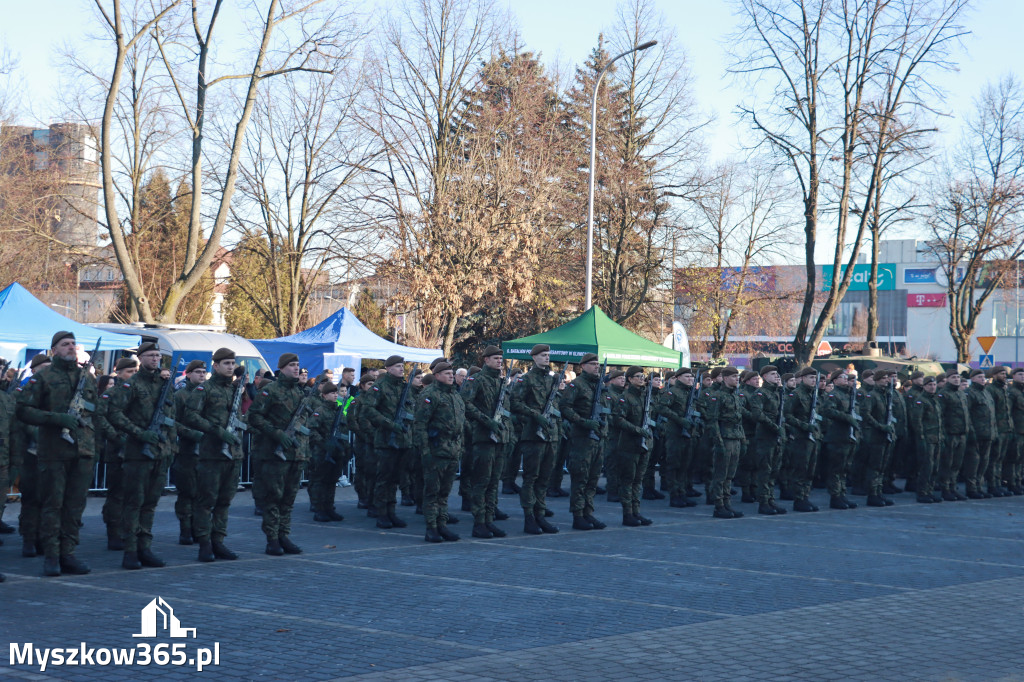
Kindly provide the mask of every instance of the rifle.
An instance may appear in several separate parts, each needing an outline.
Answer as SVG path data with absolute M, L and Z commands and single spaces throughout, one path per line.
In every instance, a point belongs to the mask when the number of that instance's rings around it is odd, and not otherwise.
M 809 422 L 810 428 L 808 432 L 808 437 L 811 442 L 817 442 L 813 434 L 813 429 L 817 421 L 821 419 L 820 415 L 817 412 L 817 406 L 819 394 L 820 373 L 816 371 L 815 385 L 810 408 Z
M 419 372 L 415 367 L 411 372 L 406 382 L 396 408 L 395 414 L 393 419 L 395 423 L 400 425 L 404 431 L 406 421 L 412 421 L 415 415 L 406 409 L 406 403 L 411 389 L 412 381 Z M 397 449 L 398 445 L 396 435 L 392 430 L 389 435 L 387 443 L 389 447 Z
M 684 425 L 682 429 L 681 436 L 688 438 L 692 438 L 692 430 L 697 424 L 701 416 L 696 410 L 696 398 L 699 393 L 701 385 L 701 377 L 699 369 L 688 394 L 684 415 L 689 426 Z
M 780 384 L 778 389 L 779 395 L 779 409 L 777 417 L 778 441 L 780 444 L 783 440 L 784 428 L 784 413 L 785 397 L 786 393 L 784 384 Z
M 859 415 L 856 412 L 856 404 L 857 396 L 856 379 L 853 379 L 851 386 L 850 409 L 849 413 L 852 418 L 856 420 L 860 419 Z M 849 438 L 852 443 L 857 443 L 857 438 L 855 432 L 855 427 L 852 423 L 849 428 Z
M 156 403 L 148 426 L 146 431 L 156 433 L 163 441 L 163 435 L 159 429 L 163 426 L 173 426 L 176 422 L 164 414 L 163 409 L 166 403 L 167 398 L 174 383 L 174 375 L 172 370 L 171 374 L 162 387 L 161 392 Z M 152 450 L 151 444 L 145 443 L 140 452 L 146 457 L 150 459 L 154 459 L 155 455 Z M 177 366 L 180 367 L 184 362 L 184 358 L 180 358 Z M 175 368 L 173 355 L 172 355 L 171 365 Z
M 561 413 L 554 407 L 554 401 L 561 384 L 564 379 L 565 372 L 564 369 L 554 380 L 541 415 L 550 420 L 551 417 L 561 417 Z M 541 440 L 546 442 L 548 438 L 543 426 L 538 426 L 536 433 Z
M 603 421 L 602 417 L 610 411 L 601 401 L 605 387 L 605 380 L 607 365 L 607 356 L 602 364 L 601 370 L 594 393 L 591 412 L 590 416 L 590 420 L 597 421 Z M 599 441 L 600 437 L 593 428 L 588 434 L 589 438 Z
M 336 402 L 337 410 L 331 428 L 327 449 L 325 453 L 325 461 L 332 464 L 337 463 L 332 454 L 332 453 L 343 441 L 338 435 L 338 430 L 342 420 L 346 415 L 345 406 Z M 352 443 L 352 435 L 350 431 L 348 435 L 343 442 Z
M 887 388 L 886 425 L 896 424 L 896 420 L 893 414 L 893 410 L 894 388 L 891 382 L 890 382 Z M 894 439 L 894 435 L 887 431 L 887 442 L 892 443 Z
M 504 408 L 504 402 L 512 383 L 512 379 L 509 375 L 503 382 L 501 389 L 497 398 L 496 404 L 493 412 L 492 419 L 499 422 L 503 417 L 511 417 L 510 412 Z M 496 443 L 499 442 L 497 434 L 492 431 L 489 435 L 491 440 Z
M 232 407 L 225 428 L 230 431 L 243 431 L 247 430 L 247 424 L 239 418 L 240 408 L 245 386 L 245 369 L 242 365 L 235 369 L 236 383 L 232 399 Z M 225 441 L 222 445 L 222 454 L 229 459 L 233 459 L 230 449 L 230 445 Z
M 303 435 L 309 435 L 309 429 L 299 423 L 300 419 L 303 415 L 308 406 L 307 398 L 304 395 L 300 400 L 299 404 L 289 421 L 284 431 L 284 434 L 294 439 L 296 433 Z M 280 443 L 275 449 L 274 455 L 283 461 L 288 461 L 282 446 Z
M 82 424 L 82 416 L 83 412 L 87 411 L 91 412 L 95 411 L 95 405 L 84 400 L 84 391 L 89 369 L 94 363 L 95 355 L 98 353 L 102 337 L 98 337 L 94 350 L 90 355 L 89 359 L 81 368 L 78 382 L 67 412 L 71 416 L 75 417 L 78 422 Z M 69 443 L 75 444 L 75 440 L 68 428 L 63 428 L 61 432 L 61 437 Z
M 653 372 L 647 378 L 647 385 L 644 402 L 643 411 L 644 416 L 642 424 L 642 428 L 651 429 L 653 435 L 653 429 L 656 423 L 651 420 L 650 413 L 653 391 Z M 645 436 L 641 435 L 641 449 L 646 452 L 649 448 Z

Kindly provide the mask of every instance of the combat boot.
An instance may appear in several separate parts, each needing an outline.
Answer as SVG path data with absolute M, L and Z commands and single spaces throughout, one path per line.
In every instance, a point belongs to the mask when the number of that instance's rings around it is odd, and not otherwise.
M 890 482 L 888 482 L 883 485 L 882 492 L 884 494 L 898 494 L 904 492 L 904 490 Z
M 669 506 L 675 508 L 684 508 L 687 506 L 686 502 L 687 502 L 686 498 L 681 496 L 674 495 L 670 497 Z
M 701 493 L 691 486 L 686 489 L 685 494 L 686 497 L 700 497 Z
M 798 499 L 794 501 L 793 510 L 797 512 L 813 512 L 818 510 L 816 506 L 812 504 L 806 499 Z
M 194 542 L 190 520 L 185 520 L 179 519 L 179 528 L 180 528 L 178 544 L 187 546 L 192 545 Z
M 334 522 L 339 522 L 344 521 L 344 516 L 339 513 L 334 509 L 327 511 L 326 513 L 330 520 Z
M 139 559 L 137 551 L 125 551 L 122 562 L 122 568 L 129 570 L 137 570 L 142 568 L 142 565 Z
M 438 524 L 437 531 L 444 541 L 457 541 L 461 538 L 459 535 L 447 529 L 446 525 L 442 524 Z
M 777 515 L 783 515 L 787 513 L 786 509 L 779 506 L 773 501 L 768 504 L 774 508 Z
M 940 492 L 938 491 L 933 491 L 931 495 L 933 499 L 933 502 L 938 503 L 939 503 L 943 502 L 943 498 Z
M 594 529 L 593 525 L 582 516 L 580 515 L 574 515 L 573 523 L 572 528 L 576 530 L 580 530 L 585 531 Z
M 537 515 L 536 518 L 537 524 L 543 533 L 555 534 L 559 532 L 558 528 L 546 520 L 545 515 Z
M 198 561 L 207 563 L 214 562 L 216 558 L 213 551 L 212 544 L 208 539 L 199 541 Z
M 545 518 L 550 518 L 554 516 L 554 512 L 553 511 L 549 509 L 545 509 L 543 514 Z
M 943 501 L 957 501 L 956 495 L 950 490 L 943 490 L 941 494 Z
M 287 535 L 280 535 L 278 539 L 281 547 L 286 554 L 302 554 L 302 549 L 293 543 Z
M 921 503 L 930 504 L 935 502 L 934 498 L 930 495 L 926 495 L 918 494 L 916 497 L 916 502 Z
M 314 515 L 314 521 L 326 523 L 327 522 L 331 522 L 332 520 L 329 515 L 325 513 L 317 511 Z
M 491 532 L 494 537 L 507 537 L 507 532 L 498 527 L 492 522 L 488 522 L 484 525 L 486 525 L 487 529 Z
M 139 560 L 143 566 L 157 568 L 166 566 L 165 562 L 154 554 L 149 547 L 145 547 L 138 550 L 138 556 Z
M 984 494 L 977 490 L 968 490 L 966 494 L 968 499 L 984 499 Z
M 965 501 L 970 498 L 965 495 L 959 492 L 959 491 L 955 489 L 952 491 L 956 499 L 956 501 Z
M 410 497 L 404 494 L 403 494 L 401 498 L 401 503 L 400 501 L 401 506 L 415 506 L 415 501 Z
M 278 539 L 269 539 L 266 546 L 265 553 L 272 556 L 283 556 L 285 552 Z
M 433 543 L 442 543 L 443 541 L 442 537 L 440 536 L 436 527 L 431 527 L 427 526 L 425 534 L 425 541 Z
M 519 495 L 521 491 L 520 487 L 514 482 L 505 482 L 502 487 L 502 494 L 511 495 Z
M 124 551 L 124 543 L 120 535 L 118 528 L 112 524 L 107 526 L 107 549 L 111 551 Z
M 23 536 L 22 547 L 22 556 L 26 558 L 33 558 L 37 556 L 35 542 L 31 539 Z
M 407 527 L 407 522 L 397 516 L 393 510 L 389 510 L 387 515 L 393 527 L 398 528 L 403 528 Z
M 591 514 L 588 514 L 583 517 L 592 525 L 593 529 L 603 529 L 607 527 L 607 524 L 597 519 Z
M 886 507 L 885 500 L 881 496 L 871 495 L 867 497 L 866 505 L 870 507 Z
M 731 506 L 727 500 L 725 507 L 728 511 L 733 514 L 733 518 L 740 518 L 744 516 L 743 512 L 737 511 L 731 508 Z
M 524 522 L 524 532 L 528 534 L 537 535 L 541 535 L 543 532 L 537 522 L 537 520 L 532 513 L 526 512 Z
M 501 521 L 509 519 L 509 515 L 496 507 L 494 514 L 494 520 Z
M 846 510 L 850 508 L 842 496 L 830 496 L 830 502 L 829 506 L 831 509 L 842 510 Z
M 650 500 L 655 500 L 664 499 L 665 496 L 661 493 L 651 488 L 644 488 L 642 494 L 642 499 L 652 501 Z
M 460 509 L 464 512 L 472 512 L 472 501 L 466 496 L 461 497 L 461 505 Z
M 624 513 L 622 523 L 623 526 L 632 527 L 639 527 L 641 524 L 640 520 L 634 516 L 630 513 Z
M 742 492 L 741 503 L 751 503 L 756 502 L 756 498 L 753 493 L 751 488 L 743 487 Z
M 726 519 L 730 519 L 734 518 L 734 512 L 726 507 L 717 505 L 713 513 L 713 518 Z
M 62 574 L 69 575 L 82 575 L 90 573 L 91 569 L 83 562 L 72 555 L 64 555 L 59 558 L 59 564 Z
M 389 529 L 393 528 L 392 521 L 386 516 L 377 516 L 376 526 L 379 528 L 384 529 Z
M 846 504 L 848 508 L 849 509 L 853 509 L 857 508 L 858 504 L 850 500 L 844 495 L 843 494 L 842 499 Z
M 653 520 L 643 516 L 638 513 L 632 515 L 640 522 L 642 526 L 649 526 L 653 524 Z M 734 512 L 734 514 L 738 514 L 738 512 Z
M 61 571 L 60 562 L 58 557 L 51 557 L 47 556 L 44 561 L 43 574 L 48 577 L 55 577 L 61 575 Z
M 379 518 L 379 515 L 375 507 L 367 507 L 367 518 Z
M 767 515 L 778 515 L 776 508 L 766 503 L 760 503 L 758 507 L 758 514 Z
M 455 525 L 460 523 L 460 518 L 456 517 L 449 514 L 446 520 L 445 525 Z
M 217 559 L 230 560 L 237 560 L 238 555 L 225 546 L 222 541 L 216 540 L 212 540 L 212 549 L 213 553 Z
M 475 523 L 472 530 L 472 537 L 484 539 L 490 539 L 494 537 L 493 533 L 487 528 L 486 524 L 482 523 Z
M 606 501 L 610 503 L 618 503 L 622 501 L 619 495 L 613 492 L 609 491 L 607 495 Z

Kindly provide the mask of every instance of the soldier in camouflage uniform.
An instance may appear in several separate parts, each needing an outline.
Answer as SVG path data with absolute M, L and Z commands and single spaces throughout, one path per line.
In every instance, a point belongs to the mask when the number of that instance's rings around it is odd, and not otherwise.
M 995 367 L 989 373 L 990 383 L 985 387 L 993 402 L 996 431 L 991 444 L 989 463 L 985 477 L 987 481 L 987 491 L 996 497 L 1012 496 L 1014 494 L 1003 486 L 1003 462 L 1014 438 L 1013 425 L 1008 394 L 1007 379 L 1007 367 Z
M 232 411 L 238 409 L 234 416 L 240 420 L 241 395 L 244 390 L 245 378 L 244 372 L 236 378 L 235 352 L 227 348 L 220 348 L 213 355 L 213 376 L 189 394 L 184 416 L 186 426 L 202 434 L 199 444 L 196 474 L 196 496 L 193 509 L 195 538 L 199 544 L 198 561 L 209 562 L 217 559 L 236 560 L 238 555 L 225 546 L 229 508 L 237 490 L 243 455 L 241 446 L 242 428 L 237 425 L 230 426 Z
M 911 397 L 909 412 L 911 427 L 918 441 L 916 454 L 917 472 L 916 491 L 918 503 L 942 502 L 942 497 L 934 497 L 932 487 L 934 479 L 933 474 L 938 456 L 938 450 L 942 436 L 942 406 L 935 397 L 937 385 L 934 377 L 928 376 L 923 378 L 922 390 L 914 393 Z
M 713 464 L 716 454 L 715 450 L 717 446 L 707 426 L 706 417 L 703 421 L 705 427 L 702 433 L 693 465 L 699 478 L 703 482 L 705 490 L 705 500 L 707 505 L 715 504 L 711 494 L 711 480 L 713 469 Z M 702 386 L 699 396 L 698 411 L 703 415 L 709 415 L 715 406 L 715 399 L 722 386 L 722 380 L 721 373 L 724 367 L 719 366 L 711 369 L 705 377 L 707 385 Z
M 367 509 L 367 516 L 373 518 L 377 515 L 372 503 L 376 476 L 376 459 L 373 446 L 373 428 L 364 417 L 364 408 L 376 377 L 368 371 L 360 377 L 358 384 L 358 394 L 349 408 L 347 418 L 349 429 L 353 436 L 353 453 L 355 460 L 354 486 L 357 494 L 357 509 Z
M 962 466 L 966 445 L 971 429 L 970 416 L 966 393 L 960 390 L 961 376 L 955 371 L 947 372 L 945 385 L 937 391 L 935 397 L 940 407 L 943 427 L 941 453 L 937 475 L 937 484 L 941 492 L 942 499 L 946 501 L 960 501 L 968 499 L 958 491 L 958 475 Z
M 609 419 L 607 435 L 604 446 L 604 468 L 606 477 L 607 501 L 611 503 L 620 503 L 618 475 L 618 445 L 620 430 L 614 419 Z M 608 371 L 608 393 L 612 405 L 616 404 L 625 390 L 626 384 L 625 372 L 619 370 Z
M 655 472 L 656 468 L 661 474 L 661 489 L 665 491 L 665 455 L 666 445 L 660 428 L 653 428 L 653 446 L 643 478 L 643 487 L 642 500 L 663 500 L 666 496 L 655 487 Z M 666 383 L 660 372 L 653 372 L 649 380 L 653 382 L 652 397 L 652 419 L 657 423 L 657 406 L 661 401 L 661 396 L 667 389 Z M 666 377 L 670 376 L 666 372 Z
M 322 400 L 314 409 L 310 424 L 310 456 L 308 474 L 309 481 L 308 490 L 314 513 L 314 520 L 318 522 L 334 522 L 343 521 L 344 517 L 334 509 L 338 480 L 350 460 L 349 435 L 343 407 L 347 400 L 347 387 L 339 387 L 331 382 L 321 383 L 319 390 Z M 339 427 L 334 428 L 336 420 Z
M 985 493 L 982 489 L 989 461 L 989 455 L 993 441 L 997 436 L 995 420 L 995 409 L 990 395 L 986 389 L 985 374 L 983 370 L 975 369 L 969 373 L 970 386 L 967 392 L 967 398 L 973 437 L 968 440 L 962 472 L 966 483 L 966 495 L 973 500 L 993 497 L 991 491 Z
M 613 405 L 613 419 L 619 430 L 619 438 L 617 447 L 619 495 L 623 511 L 622 525 L 632 527 L 652 525 L 653 521 L 639 514 L 639 508 L 642 491 L 642 480 L 653 445 L 653 433 L 647 424 L 650 416 L 645 411 L 645 378 L 642 368 L 633 365 L 625 373 L 627 388 Z
M 186 379 L 183 386 L 175 391 L 174 397 L 175 419 L 177 423 L 178 446 L 171 468 L 174 483 L 177 493 L 175 504 L 175 513 L 179 521 L 179 545 L 192 545 L 194 540 L 193 518 L 197 484 L 196 475 L 198 446 L 203 433 L 185 425 L 184 418 L 186 407 L 189 397 L 206 379 L 207 368 L 202 360 L 192 360 L 185 370 Z
M 739 373 L 735 367 L 724 367 L 719 374 L 722 379 L 722 389 L 712 393 L 705 423 L 708 435 L 714 447 L 714 454 L 710 496 L 715 506 L 713 517 L 728 519 L 743 517 L 743 513 L 731 509 L 730 494 L 732 480 L 737 468 L 745 437 L 743 422 L 745 407 L 738 393 Z
M 13 395 L 7 392 L 6 385 L 0 387 L 0 517 L 1 519 L 6 504 L 7 494 L 10 481 L 11 457 L 13 437 L 15 426 L 16 401 Z M 3 526 L 3 534 L 13 532 L 14 528 L 0 522 Z M 0 583 L 5 579 L 0 573 Z M 0 545 L 4 544 L 0 540 Z
M 459 465 L 465 421 L 465 404 L 461 396 L 454 386 L 454 371 L 450 364 L 443 362 L 434 366 L 432 390 L 420 398 L 415 408 L 414 436 L 423 455 L 424 487 L 424 499 L 423 504 L 426 527 L 425 541 L 429 542 L 458 541 L 459 535 L 447 529 L 448 513 L 448 500 Z
M 784 419 L 780 421 L 779 416 L 783 415 L 784 399 L 788 392 L 783 386 L 777 367 L 767 364 L 759 371 L 764 384 L 753 392 L 748 401 L 748 408 L 751 412 L 756 424 L 752 440 L 747 443 L 755 464 L 753 474 L 754 492 L 758 505 L 758 513 L 765 515 L 778 515 L 785 514 L 786 510 L 775 503 L 774 494 L 775 477 L 779 469 L 787 437 Z
M 891 452 L 896 433 L 895 426 L 888 422 L 888 404 L 891 397 L 894 403 L 898 398 L 890 387 L 890 376 L 886 370 L 878 370 L 874 372 L 865 372 L 862 377 L 866 385 L 870 385 L 870 390 L 864 392 L 865 397 L 861 403 L 860 412 L 863 419 L 862 439 L 859 454 L 861 460 L 859 481 L 855 479 L 856 484 L 864 488 L 863 492 L 867 497 L 866 505 L 877 507 L 892 506 L 893 501 L 883 496 L 883 489 L 886 464 Z
M 304 391 L 298 380 L 300 367 L 298 357 L 292 353 L 284 353 L 279 358 L 278 364 L 280 371 L 278 379 L 262 388 L 247 413 L 248 424 L 253 433 L 253 455 L 259 460 L 260 476 L 254 483 L 254 494 L 263 508 L 262 529 L 267 539 L 265 551 L 268 555 L 299 554 L 303 551 L 290 538 L 292 513 L 295 497 L 300 487 L 301 473 L 308 456 L 307 427 L 308 405 Z
M 740 384 L 737 389 L 737 393 L 740 397 L 744 407 L 743 427 L 745 435 L 738 464 L 735 483 L 740 489 L 742 494 L 741 501 L 745 503 L 752 503 L 757 501 L 755 493 L 755 481 L 757 466 L 757 462 L 751 447 L 757 428 L 757 417 L 753 404 L 755 396 L 762 383 L 761 378 L 758 372 L 747 370 L 740 374 Z
M 107 419 L 107 413 L 113 395 L 138 372 L 138 362 L 135 358 L 121 357 L 116 363 L 115 372 L 107 386 L 101 391 L 94 419 L 97 446 L 100 450 L 105 469 L 105 485 L 106 489 L 102 515 L 107 531 L 107 549 L 113 551 L 124 551 L 124 544 L 121 527 L 123 508 L 123 475 L 122 462 L 126 436 L 111 425 Z
M 521 487 L 520 501 L 524 514 L 524 532 L 530 534 L 557 533 L 559 529 L 545 519 L 547 486 L 555 460 L 555 449 L 559 443 L 559 428 L 556 416 L 547 416 L 543 414 L 548 398 L 557 379 L 550 371 L 550 347 L 544 344 L 537 344 L 530 350 L 534 365 L 515 385 L 511 405 L 513 414 L 519 415 L 521 431 L 519 443 L 523 461 L 523 483 Z
M 784 413 L 787 429 L 792 435 L 786 453 L 789 478 L 787 485 L 794 500 L 793 511 L 806 512 L 813 512 L 819 509 L 808 500 L 814 475 L 816 446 L 821 437 L 821 431 L 815 417 L 811 412 L 811 406 L 817 382 L 818 373 L 811 367 L 807 367 L 796 373 L 797 386 L 786 398 Z
M 174 378 L 162 379 L 160 370 L 161 354 L 156 344 L 147 342 L 140 345 L 138 352 L 140 368 L 130 381 L 122 384 L 115 390 L 105 392 L 110 402 L 106 412 L 107 420 L 114 429 L 126 435 L 122 467 L 124 487 L 121 526 L 121 531 L 125 550 L 121 567 L 130 570 L 146 567 L 162 567 L 166 563 L 152 552 L 152 529 L 156 509 L 167 480 L 167 468 L 174 455 L 176 440 L 176 432 L 174 406 L 169 392 L 162 405 L 158 405 L 166 383 Z M 164 420 L 153 430 L 149 429 L 155 413 L 164 414 Z
M 463 474 L 470 482 L 470 499 L 474 518 L 473 537 L 486 539 L 505 536 L 506 532 L 494 524 L 497 503 L 498 485 L 504 464 L 505 446 L 510 437 L 511 425 L 509 421 L 511 401 L 510 391 L 506 390 L 501 405 L 496 404 L 505 384 L 501 376 L 502 350 L 495 346 L 487 346 L 482 353 L 483 369 L 468 377 L 462 395 L 472 443 L 471 469 Z
M 693 388 L 696 380 L 692 369 L 685 367 L 675 371 L 673 384 L 662 392 L 658 410 L 666 452 L 663 479 L 667 482 L 670 501 L 670 506 L 679 508 L 696 506 L 696 503 L 687 497 L 690 467 L 697 434 L 697 424 L 686 417 L 687 405 L 693 395 L 692 402 L 696 403 L 699 399 L 699 390 L 694 393 Z M 695 403 L 692 408 L 699 413 Z
M 61 331 L 53 335 L 51 347 L 53 362 L 33 375 L 19 396 L 18 415 L 25 422 L 39 427 L 37 488 L 41 498 L 39 533 L 44 555 L 44 575 L 87 574 L 90 569 L 73 555 L 79 540 L 79 527 L 93 473 L 94 441 L 93 423 L 88 408 L 80 419 L 68 413 L 82 374 L 86 372 L 82 397 L 89 405 L 96 406 L 96 383 L 92 376 L 78 366 L 75 337 L 71 332 Z M 67 438 L 61 436 L 67 428 Z
M 1024 478 L 1024 367 L 1017 367 L 1012 370 L 1012 383 L 1007 390 L 1014 433 L 1011 437 L 1011 443 L 1004 462 L 1004 478 L 1009 486 L 1009 490 L 1015 495 L 1024 495 L 1024 487 L 1022 487 L 1022 478 Z
M 405 393 L 406 384 L 403 357 L 395 355 L 385 360 L 385 374 L 379 378 L 368 392 L 365 408 L 365 419 L 374 426 L 374 445 L 377 462 L 377 473 L 373 499 L 377 517 L 377 526 L 382 529 L 403 528 L 408 524 L 396 515 L 397 491 L 401 466 L 407 461 L 412 443 L 412 438 L 406 415 L 411 417 L 413 406 L 410 394 Z M 399 406 L 404 394 L 406 403 Z
M 12 464 L 19 470 L 20 510 L 18 521 L 18 531 L 22 539 L 22 557 L 31 558 L 43 553 L 40 532 L 40 520 L 42 500 L 42 492 L 39 487 L 38 446 L 39 428 L 26 422 L 21 418 L 15 418 L 12 446 Z M 31 370 L 33 374 L 40 372 L 52 362 L 46 354 L 39 354 L 31 359 Z M 25 379 L 13 392 L 16 403 L 20 402 L 25 389 L 29 384 L 29 379 Z
M 846 374 L 844 369 L 836 369 L 829 377 L 834 389 L 825 395 L 822 404 L 821 412 L 828 420 L 825 432 L 825 445 L 822 450 L 825 457 L 827 477 L 826 484 L 830 497 L 830 508 L 840 510 L 854 509 L 858 505 L 846 497 L 846 480 L 851 459 L 861 437 L 861 424 L 862 418 L 856 409 L 857 392 L 856 379 Z
M 608 429 L 607 418 L 611 412 L 611 398 L 607 390 L 602 390 L 600 401 L 597 407 L 597 418 L 593 419 L 596 392 L 604 379 L 601 375 L 597 354 L 588 353 L 582 356 L 579 366 L 580 374 L 568 384 L 560 402 L 560 410 L 564 419 L 570 424 L 569 438 L 570 444 L 568 459 L 571 480 L 570 507 L 574 519 L 573 528 L 577 530 L 603 529 L 607 525 L 595 517 L 593 502 L 602 466 L 602 456 Z

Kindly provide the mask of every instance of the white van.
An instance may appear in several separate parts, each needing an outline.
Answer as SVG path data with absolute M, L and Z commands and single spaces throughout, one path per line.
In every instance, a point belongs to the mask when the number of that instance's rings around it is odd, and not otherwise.
M 185 365 L 195 359 L 203 360 L 212 372 L 212 355 L 218 348 L 227 347 L 236 352 L 236 363 L 245 367 L 250 382 L 257 372 L 264 372 L 272 369 L 253 344 L 239 336 L 218 331 L 204 325 L 154 324 L 137 323 L 127 324 L 96 323 L 88 325 L 100 330 L 141 336 L 144 342 L 155 342 L 166 357 L 163 365 L 168 366 L 173 355 L 176 363 L 183 359 Z M 120 353 L 106 353 L 102 368 L 110 374 Z

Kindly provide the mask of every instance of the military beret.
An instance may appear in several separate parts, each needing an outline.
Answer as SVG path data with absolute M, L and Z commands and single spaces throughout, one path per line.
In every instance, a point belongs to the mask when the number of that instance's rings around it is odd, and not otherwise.
M 30 363 L 30 369 L 35 370 L 38 366 L 49 363 L 52 361 L 50 357 L 42 353 L 40 353 L 33 357 Z
M 159 351 L 158 343 L 152 342 L 144 342 L 137 348 L 137 355 L 141 356 L 143 354 L 148 352 Z
M 860 378 L 863 380 L 874 379 L 875 372 L 872 370 L 865 370 L 860 373 Z
M 434 366 L 433 373 L 435 375 L 448 370 L 452 370 L 453 366 L 447 362 L 441 362 Z
M 625 373 L 627 380 L 631 378 L 637 374 L 643 374 L 643 368 L 636 366 L 630 366 Z
M 731 376 L 740 374 L 737 368 L 730 366 L 720 368 L 719 375 L 723 377 Z
M 435 367 L 438 364 L 442 362 L 447 362 L 446 358 L 442 357 L 440 357 L 435 359 L 430 363 L 429 368 L 432 372 Z
M 484 358 L 490 357 L 496 355 L 501 355 L 502 351 L 500 347 L 493 345 L 488 345 L 481 354 L 481 357 Z
M 796 378 L 802 378 L 809 375 L 814 375 L 818 373 L 813 367 L 806 367 L 796 372 Z
M 288 365 L 293 362 L 298 362 L 299 360 L 298 356 L 293 353 L 283 353 L 279 358 L 278 365 L 279 369 L 283 369 Z
M 928 375 L 930 376 L 925 376 L 923 380 L 923 384 L 935 383 L 937 379 L 933 376 Z
M 748 381 L 752 378 L 759 375 L 751 370 L 743 370 L 740 374 L 740 381 L 744 383 Z
M 334 392 L 336 392 L 339 390 L 337 385 L 330 381 L 326 381 L 321 384 L 320 389 L 320 393 L 324 395 Z
M 840 368 L 833 371 L 829 374 L 828 381 L 833 382 L 839 377 L 845 375 L 846 370 Z
M 69 331 L 59 331 L 53 335 L 51 343 L 51 348 L 55 347 L 62 339 L 68 338 L 75 339 L 74 333 Z
M 582 357 L 579 364 L 585 364 L 589 362 L 597 361 L 599 358 L 597 354 L 593 353 L 585 353 Z
M 622 376 L 624 376 L 624 372 L 616 369 L 608 372 L 607 379 L 610 381 Z
M 120 371 L 136 367 L 138 363 L 135 358 L 123 357 L 118 359 L 115 365 L 115 371 Z
M 663 375 L 659 372 L 652 372 L 650 376 L 650 378 L 655 379 L 661 379 Z
M 550 346 L 546 344 L 536 344 L 530 351 L 531 356 L 535 356 L 542 353 L 550 351 Z
M 232 349 L 222 347 L 215 351 L 212 357 L 213 362 L 216 363 L 220 362 L 226 359 L 236 359 L 236 354 Z
M 392 355 L 385 360 L 384 367 L 388 368 L 395 365 L 404 363 L 404 358 L 399 355 Z
M 673 376 L 678 377 L 688 374 L 693 375 L 693 370 L 689 367 L 683 367 L 675 371 Z
M 947 379 L 951 378 L 953 376 L 960 376 L 957 370 L 950 370 L 945 373 L 944 377 Z M 1024 367 L 1023 367 L 1015 371 L 1024 371 Z
M 979 375 L 983 375 L 985 374 L 984 370 L 980 369 L 972 369 L 969 374 L 969 378 L 972 379 L 976 376 Z
M 188 365 L 186 369 L 186 373 L 190 373 L 195 370 L 200 369 L 206 370 L 206 364 L 201 360 L 196 359 L 191 361 Z
M 765 376 L 769 373 L 775 371 L 773 372 L 778 372 L 778 367 L 770 364 L 763 367 L 760 371 L 760 376 Z
M 425 387 L 433 383 L 434 379 L 433 373 L 423 375 L 422 383 L 424 387 Z
M 1012 369 L 1011 375 L 1016 375 L 1016 374 L 1024 372 L 1024 366 L 1020 366 Z
M 358 382 L 360 386 L 364 386 L 375 381 L 374 377 L 368 373 L 364 373 L 360 378 Z
M 468 374 L 468 376 L 472 376 L 481 371 L 480 367 L 474 365 L 470 367 Z
M 792 373 L 786 373 L 781 375 L 782 382 L 786 382 L 796 376 Z
M 724 367 L 716 366 L 710 370 L 709 375 L 713 379 L 717 378 L 721 373 Z
M 910 380 L 913 381 L 917 379 L 922 378 L 926 375 L 921 371 L 913 371 L 910 376 Z
M 1007 370 L 1007 368 L 1002 366 L 995 366 L 988 371 L 987 378 L 993 378 L 1002 373 L 1005 373 Z

